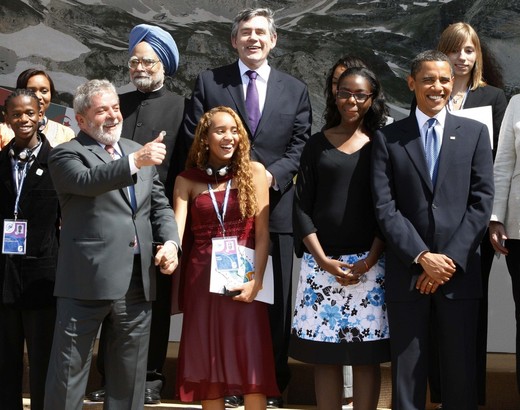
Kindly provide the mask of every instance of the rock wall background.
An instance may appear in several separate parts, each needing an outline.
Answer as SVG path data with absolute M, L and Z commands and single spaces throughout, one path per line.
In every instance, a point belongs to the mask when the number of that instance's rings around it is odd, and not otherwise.
M 29 67 L 38 66 L 49 71 L 60 92 L 56 102 L 70 105 L 75 87 L 87 79 L 108 78 L 122 90 L 131 89 L 126 65 L 128 33 L 134 25 L 144 22 L 158 25 L 171 32 L 177 43 L 181 54 L 180 68 L 175 77 L 167 82 L 167 86 L 181 95 L 189 96 L 195 77 L 201 70 L 226 64 L 236 59 L 235 50 L 231 47 L 229 37 L 232 18 L 241 8 L 267 6 L 275 10 L 279 42 L 271 55 L 270 64 L 303 79 L 309 86 L 314 113 L 314 129 L 320 128 L 323 109 L 323 90 L 326 74 L 331 65 L 343 54 L 358 55 L 368 62 L 381 79 L 389 102 L 406 114 L 411 97 L 405 82 L 410 59 L 420 51 L 435 47 L 440 32 L 451 22 L 467 21 L 476 28 L 483 42 L 492 52 L 503 73 L 504 88 L 509 96 L 520 91 L 520 3 L 502 0 L 435 0 L 419 2 L 410 0 L 365 2 L 342 0 L 289 0 L 285 1 L 193 0 L 0 0 L 0 86 L 13 87 L 20 72 Z

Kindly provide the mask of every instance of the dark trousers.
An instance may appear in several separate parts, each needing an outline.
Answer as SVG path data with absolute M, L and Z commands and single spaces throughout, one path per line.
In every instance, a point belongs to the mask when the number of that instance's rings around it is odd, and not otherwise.
M 440 384 L 443 395 L 443 410 L 477 410 L 477 401 L 475 367 L 476 336 L 478 299 L 453 300 L 447 298 L 439 290 L 431 296 L 423 295 L 416 300 L 408 302 L 387 302 L 391 335 L 390 339 L 392 359 L 392 410 L 416 410 L 425 408 L 427 382 L 431 349 L 438 349 L 440 376 Z
M 163 367 L 166 359 L 169 340 L 171 312 L 171 291 L 172 277 L 169 275 L 165 275 L 156 269 L 157 287 L 156 300 L 152 302 L 152 316 L 147 364 L 147 381 L 161 380 L 164 383 Z M 102 383 L 104 386 L 104 377 L 105 373 L 104 369 L 105 355 L 103 347 L 105 343 L 106 334 L 102 326 L 100 337 L 98 354 L 96 362 L 97 371 L 102 375 Z
M 118 410 L 143 410 L 146 374 L 146 365 L 151 317 L 151 302 L 146 301 L 143 290 L 140 260 L 136 258 L 129 288 L 125 296 L 117 300 L 82 300 L 58 297 L 56 323 L 45 392 L 45 410 L 81 410 L 91 364 L 94 343 L 100 326 L 104 326 L 106 335 L 103 347 L 105 351 L 106 391 L 104 408 Z
M 516 333 L 516 365 L 517 387 L 520 394 L 520 318 L 520 240 L 506 240 L 506 246 L 508 250 L 508 256 L 506 256 L 506 262 L 510 276 L 511 276 L 513 297 L 515 305 Z
M 479 304 L 477 328 L 476 355 L 477 388 L 478 400 L 479 405 L 485 405 L 486 397 L 487 348 L 488 330 L 488 302 L 489 280 L 495 253 L 493 248 L 489 239 L 489 233 L 487 229 L 481 243 L 481 268 L 482 290 L 482 297 Z M 431 351 L 429 381 L 431 403 L 442 403 L 442 397 L 440 383 L 440 371 L 438 361 L 437 348 Z
M 282 394 L 290 382 L 290 371 L 288 363 L 288 353 L 292 312 L 292 272 L 294 255 L 293 250 L 294 243 L 292 234 L 287 234 L 271 233 L 271 252 L 273 264 L 274 284 L 274 304 L 268 307 L 274 357 L 276 377 L 279 390 Z
M 49 307 L 34 309 L 15 309 L 0 304 L 0 408 L 12 410 L 23 410 L 22 400 L 24 341 L 26 342 L 30 369 L 29 375 L 31 403 L 31 410 L 43 410 L 45 383 L 52 343 L 56 313 L 56 307 Z

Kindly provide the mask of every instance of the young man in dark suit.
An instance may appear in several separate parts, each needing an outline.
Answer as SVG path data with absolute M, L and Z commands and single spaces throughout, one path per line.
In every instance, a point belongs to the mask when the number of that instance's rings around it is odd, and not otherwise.
M 312 115 L 307 86 L 299 80 L 270 66 L 267 61 L 270 52 L 276 45 L 277 37 L 272 10 L 267 9 L 245 9 L 234 18 L 231 35 L 231 42 L 238 54 L 238 60 L 229 65 L 202 72 L 197 78 L 185 119 L 185 132 L 192 140 L 197 122 L 205 111 L 220 105 L 229 106 L 238 113 L 248 131 L 251 143 L 251 157 L 265 166 L 270 189 L 270 226 L 274 276 L 275 300 L 269 309 L 278 387 L 282 393 L 289 383 L 288 350 L 291 319 L 291 280 L 293 256 L 293 245 L 292 226 L 293 178 L 297 172 L 301 152 L 311 132 Z M 268 407 L 278 407 L 282 405 L 281 398 L 268 398 Z M 227 400 L 227 406 L 239 405 L 233 397 Z
M 407 118 L 383 128 L 374 138 L 372 184 L 376 215 L 387 243 L 386 276 L 385 280 L 391 339 L 393 387 L 393 410 L 425 409 L 428 368 L 428 352 L 432 338 L 436 339 L 439 351 L 444 409 L 477 409 L 475 359 L 477 315 L 481 290 L 479 245 L 490 218 L 493 197 L 492 154 L 487 127 L 479 122 L 451 115 L 445 108 L 452 89 L 453 71 L 449 59 L 439 51 L 428 51 L 418 55 L 413 61 L 408 83 L 417 100 L 417 109 Z

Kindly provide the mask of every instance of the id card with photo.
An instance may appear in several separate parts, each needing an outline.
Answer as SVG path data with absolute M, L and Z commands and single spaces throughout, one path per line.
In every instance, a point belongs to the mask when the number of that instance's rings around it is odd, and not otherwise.
M 4 222 L 3 232 L 2 249 L 2 254 L 13 254 L 24 255 L 26 252 L 27 226 L 27 220 L 10 220 L 6 219 Z
M 224 294 L 225 288 L 229 289 L 244 282 L 244 276 L 239 263 L 237 237 L 212 238 L 211 270 L 210 287 L 210 292 L 215 293 Z

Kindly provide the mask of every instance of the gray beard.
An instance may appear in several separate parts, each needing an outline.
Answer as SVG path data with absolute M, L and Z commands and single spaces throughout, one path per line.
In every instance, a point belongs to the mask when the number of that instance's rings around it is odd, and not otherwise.
M 103 132 L 103 128 L 101 127 L 95 129 L 91 131 L 90 136 L 97 141 L 104 145 L 113 145 L 118 142 L 121 136 L 122 130 L 122 122 L 120 122 L 117 128 L 114 133 L 107 133 Z
M 164 76 L 160 74 L 159 78 L 154 79 L 152 75 L 147 78 L 136 78 L 132 79 L 132 83 L 136 86 L 139 91 L 144 92 L 152 92 L 156 90 L 161 87 L 164 81 Z

